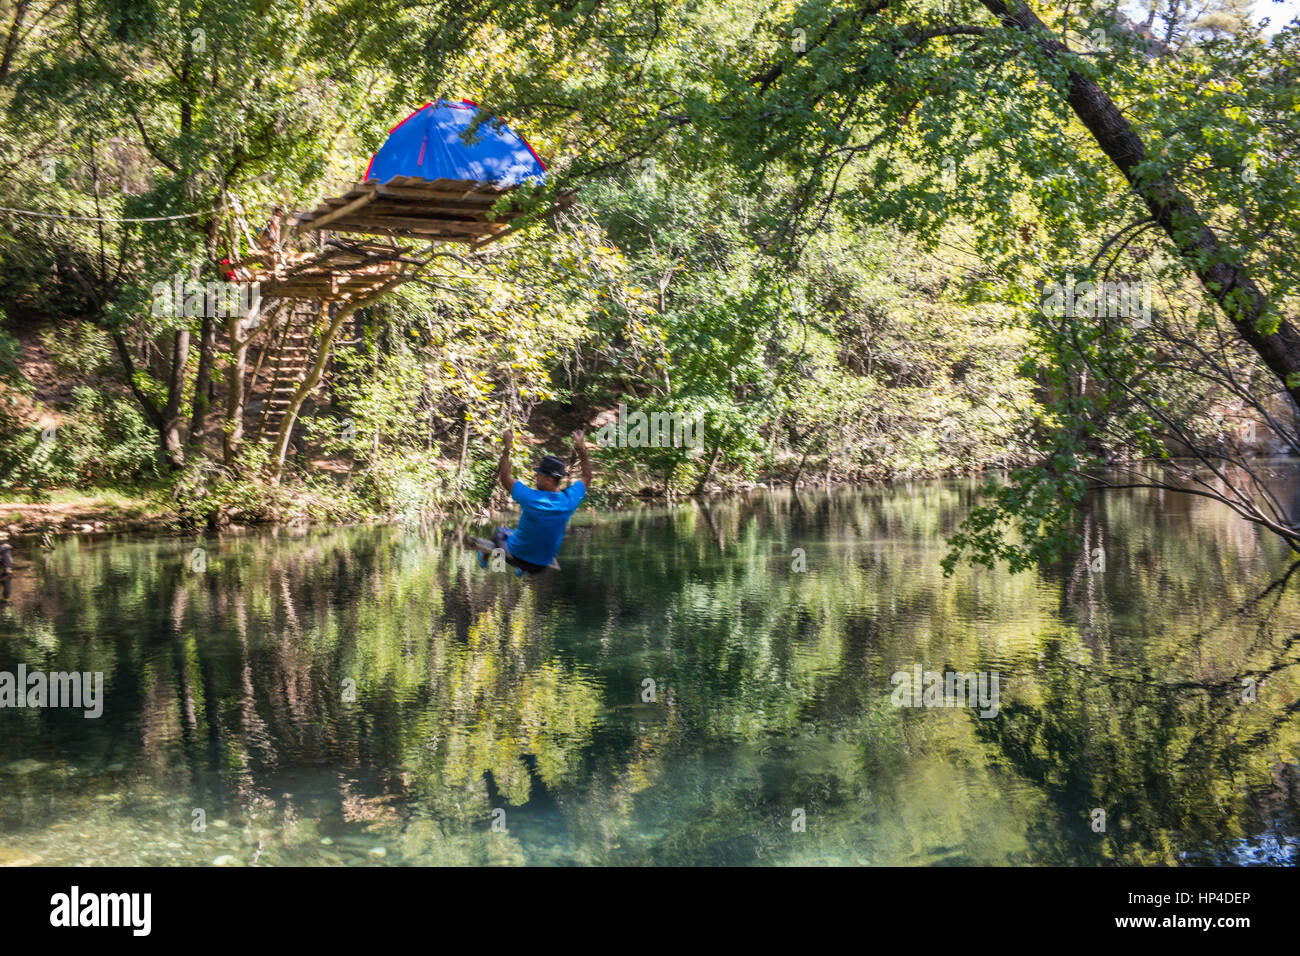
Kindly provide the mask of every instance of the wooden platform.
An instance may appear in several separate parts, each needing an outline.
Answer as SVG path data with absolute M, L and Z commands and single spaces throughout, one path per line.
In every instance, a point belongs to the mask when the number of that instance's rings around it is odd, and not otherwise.
M 342 196 L 325 200 L 314 210 L 293 215 L 292 228 L 281 244 L 278 211 L 271 224 L 253 244 L 261 249 L 228 267 L 232 278 L 241 282 L 258 282 L 262 298 L 314 300 L 329 302 L 352 302 L 416 276 L 421 261 L 411 258 L 412 248 L 398 244 L 397 238 L 415 240 L 423 249 L 427 243 L 459 242 L 473 250 L 507 235 L 524 223 L 522 208 L 492 208 L 515 188 L 482 181 L 396 177 L 386 182 L 368 181 L 358 183 Z M 564 190 L 542 216 L 549 216 L 572 204 L 576 190 Z M 346 233 L 390 237 L 388 241 L 339 236 Z
M 373 292 L 400 275 L 403 262 L 410 249 L 396 244 L 330 239 L 321 249 L 268 251 L 235 263 L 235 268 L 246 270 L 250 281 L 260 282 L 260 294 L 265 298 L 291 298 L 330 301 L 347 301 Z
M 429 180 L 412 177 L 395 177 L 387 182 L 367 181 L 358 183 L 342 196 L 325 200 L 311 212 L 297 214 L 293 220 L 299 232 L 327 229 L 334 232 L 410 238 L 428 241 L 460 242 L 476 247 L 509 233 L 512 222 L 523 214 L 517 210 L 500 210 L 489 220 L 493 205 L 517 187 L 501 187 L 489 182 L 445 179 Z M 574 191 L 563 192 L 545 216 L 571 205 Z

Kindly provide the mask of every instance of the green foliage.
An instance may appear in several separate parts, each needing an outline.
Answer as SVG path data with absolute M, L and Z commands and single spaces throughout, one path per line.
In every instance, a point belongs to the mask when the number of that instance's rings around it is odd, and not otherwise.
M 1173 447 L 1218 448 L 1236 407 L 1268 408 L 1279 379 L 1247 339 L 1282 331 L 1294 316 L 1300 192 L 1288 161 L 1299 132 L 1297 31 L 1262 38 L 1235 1 L 1212 4 L 1198 21 L 1171 10 L 1153 44 L 1113 11 L 1038 4 L 1038 16 L 1069 49 L 1055 52 L 974 0 L 923 0 L 862 15 L 850 0 L 638 3 L 306 4 L 268 0 L 135 6 L 97 0 L 51 11 L 19 43 L 0 93 L 6 156 L 13 160 L 0 199 L 98 217 L 186 216 L 153 224 L 7 219 L 0 233 L 0 292 L 14 328 L 58 327 L 55 360 L 86 375 L 111 371 L 122 383 L 58 411 L 86 453 L 35 444 L 30 414 L 0 423 L 7 473 L 34 488 L 69 482 L 152 480 L 154 458 L 187 459 L 176 501 L 187 522 L 213 513 L 270 519 L 335 488 L 342 508 L 396 516 L 424 507 L 479 507 L 489 496 L 499 433 L 512 426 L 528 446 L 566 453 L 563 434 L 617 408 L 699 420 L 703 447 L 609 445 L 596 452 L 606 488 L 676 492 L 823 475 L 855 480 L 1010 468 L 954 540 L 954 554 L 1024 565 L 1068 550 L 1087 475 L 1099 464 L 1165 458 Z M 272 207 L 301 208 L 356 178 L 387 129 L 412 105 L 438 95 L 466 95 L 508 118 L 552 163 L 541 203 L 562 183 L 582 187 L 575 208 L 472 257 L 446 251 L 422 277 L 359 315 L 360 341 L 337 352 L 323 387 L 293 435 L 296 453 L 281 485 L 263 447 L 250 442 L 227 471 L 211 448 L 169 448 L 204 402 L 193 348 L 172 368 L 173 351 L 202 332 L 194 319 L 151 315 L 150 289 L 177 274 L 217 275 L 219 259 L 245 256 Z M 1141 331 L 1079 317 L 1045 322 L 1031 289 L 1066 275 L 1157 284 L 1157 323 Z M 1126 178 L 1073 111 L 1069 90 L 1083 78 L 1101 83 L 1146 146 Z M 1187 199 L 1163 233 L 1147 221 L 1151 191 Z M 223 333 L 213 360 L 218 373 L 233 357 Z M 0 337 L 0 375 L 14 344 Z M 1264 302 L 1231 275 L 1250 276 Z
M 135 406 L 124 399 L 81 386 L 74 388 L 64 424 L 39 427 L 20 421 L 0 407 L 0 485 L 26 488 L 39 498 L 43 490 L 59 486 L 86 489 L 147 484 L 158 477 L 153 439 Z

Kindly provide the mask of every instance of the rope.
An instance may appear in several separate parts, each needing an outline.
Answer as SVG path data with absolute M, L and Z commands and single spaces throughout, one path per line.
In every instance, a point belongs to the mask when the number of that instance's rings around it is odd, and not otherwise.
M 495 491 L 498 473 L 499 456 L 477 451 L 471 457 L 471 470 L 480 467 L 484 467 L 484 476 L 480 480 L 483 486 L 473 488 L 471 492 L 473 499 L 483 507 L 487 507 Z M 516 418 L 521 410 L 517 389 L 512 380 L 508 386 L 508 394 L 501 397 L 494 420 L 502 431 L 507 428 L 513 429 Z
M 131 218 L 96 217 L 69 215 L 11 208 L 7 207 L 0 207 L 0 211 L 13 214 L 70 221 L 80 221 L 122 223 L 134 223 L 172 221 L 206 215 L 219 211 L 215 209 L 171 216 Z

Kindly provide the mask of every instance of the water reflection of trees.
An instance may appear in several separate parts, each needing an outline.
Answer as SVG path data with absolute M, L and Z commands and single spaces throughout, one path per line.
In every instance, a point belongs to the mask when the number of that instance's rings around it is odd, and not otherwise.
M 209 538 L 206 571 L 188 570 L 193 540 L 61 546 L 0 626 L 15 629 L 6 653 L 50 669 L 104 670 L 112 691 L 101 726 L 91 729 L 49 712 L 0 744 L 11 761 L 37 746 L 69 754 L 92 770 L 124 761 L 137 779 L 271 830 L 317 832 L 305 822 L 374 828 L 399 840 L 402 860 L 480 862 L 558 859 L 624 862 L 859 861 L 863 862 L 1152 861 L 1222 857 L 1231 845 L 1296 814 L 1293 757 L 1297 739 L 1294 588 L 1277 589 L 1264 609 L 1251 601 L 1283 556 L 1217 512 L 1170 513 L 1142 493 L 1109 496 L 1088 515 L 1080 564 L 1031 576 L 964 568 L 945 580 L 937 559 L 975 491 L 971 483 L 919 484 L 866 493 L 765 494 L 671 510 L 646 507 L 579 523 L 569 540 L 565 573 L 523 582 L 467 564 L 450 531 L 358 529 Z M 889 675 L 917 662 L 936 670 L 999 670 L 1005 677 L 1001 717 L 892 708 Z M 1256 704 L 1239 704 L 1241 677 L 1264 677 Z M 510 834 L 489 833 L 492 808 L 507 809 Z M 793 809 L 808 812 L 808 833 L 790 831 Z M 1106 833 L 1091 830 L 1091 808 L 1107 810 Z M 640 701 L 644 679 L 656 681 L 658 700 Z M 1105 571 L 1086 560 L 1095 546 L 1105 548 Z M 804 549 L 807 571 L 793 570 L 793 549 Z

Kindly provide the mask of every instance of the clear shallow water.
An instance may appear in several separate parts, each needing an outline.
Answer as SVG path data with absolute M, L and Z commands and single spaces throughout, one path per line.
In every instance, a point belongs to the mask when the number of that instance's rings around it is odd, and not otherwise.
M 95 864 L 1007 864 L 1296 863 L 1300 856 L 1300 579 L 1259 597 L 1290 566 L 1283 548 L 1204 500 L 1131 490 L 1095 503 L 1086 521 L 1089 549 L 1104 548 L 1104 571 L 1082 557 L 1069 567 L 1018 576 L 966 567 L 947 580 L 938 566 L 949 534 L 969 506 L 973 484 L 926 482 L 880 489 L 754 495 L 716 504 L 579 514 L 559 559 L 564 570 L 529 580 L 482 570 L 460 549 L 456 529 L 367 528 L 178 538 L 62 540 L 51 555 L 23 549 L 13 605 L 0 610 L 0 670 L 104 671 L 107 697 L 99 720 L 69 710 L 0 709 L 0 863 Z M 985 721 L 969 708 L 895 708 L 890 675 L 912 669 L 1000 672 L 1000 714 Z M 1255 703 L 1241 703 L 1243 677 L 1260 680 Z M 794 548 L 804 549 L 807 571 L 792 570 Z M 205 548 L 206 568 L 191 569 L 196 546 Z M 1104 833 L 1091 827 L 1096 808 L 1107 813 Z

